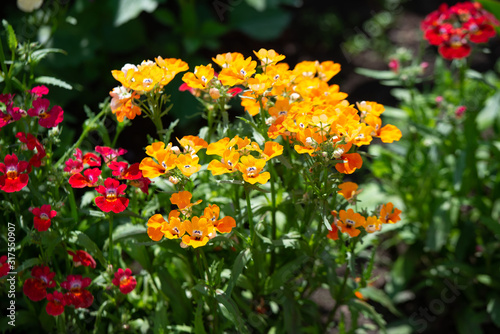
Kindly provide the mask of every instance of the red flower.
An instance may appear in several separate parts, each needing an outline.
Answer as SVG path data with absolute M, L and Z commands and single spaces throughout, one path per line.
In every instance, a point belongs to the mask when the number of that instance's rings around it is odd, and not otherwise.
M 44 95 L 48 94 L 49 90 L 46 86 L 42 85 L 41 86 L 37 86 L 30 90 L 29 93 L 30 93 L 37 96 L 38 97 L 40 97 Z
M 104 183 L 104 186 L 97 187 L 96 191 L 104 196 L 95 197 L 95 203 L 102 211 L 107 212 L 114 211 L 112 212 L 118 213 L 123 211 L 127 208 L 129 201 L 127 198 L 119 196 L 119 195 L 123 194 L 127 186 L 124 184 L 120 185 L 119 181 L 112 178 L 107 178 Z
M 123 162 L 111 161 L 108 166 L 112 171 L 112 175 L 120 179 L 134 180 L 142 177 L 142 173 L 139 168 L 140 163 L 134 163 L 129 167 L 127 162 Z
M 10 155 L 6 155 L 4 163 L 0 163 L 0 173 L 3 173 L 5 175 L 0 175 L 0 189 L 6 192 L 15 192 L 19 191 L 23 188 L 28 184 L 29 178 L 28 174 L 23 173 L 27 168 L 29 164 L 25 161 L 18 161 L 17 155 L 14 154 Z
M 41 161 L 46 155 L 45 149 L 38 139 L 30 133 L 17 132 L 16 136 L 22 143 L 26 145 L 25 147 L 29 150 L 34 151 L 34 154 L 29 161 L 29 166 L 28 171 L 31 171 L 31 166 L 35 167 L 37 168 L 41 166 Z
M 47 297 L 48 303 L 46 306 L 46 311 L 49 315 L 56 316 L 62 314 L 67 303 L 64 297 L 63 293 L 62 293 L 58 291 L 55 291 L 52 293 L 47 294 Z
M 69 158 L 65 163 L 66 167 L 64 169 L 65 172 L 69 172 L 71 174 L 75 174 L 80 172 L 84 169 L 82 158 L 82 153 L 80 149 L 76 148 L 74 154 L 72 155 L 76 158 L 75 159 Z
M 0 257 L 0 277 L 6 276 L 10 271 L 10 264 L 7 262 L 8 258 L 6 255 L 4 255 Z
M 32 117 L 39 117 L 39 125 L 46 128 L 50 128 L 54 127 L 63 121 L 64 113 L 61 107 L 56 105 L 52 107 L 49 112 L 48 110 L 50 103 L 48 99 L 40 98 L 33 101 L 33 108 L 28 110 L 28 115 Z
M 55 217 L 57 213 L 55 210 L 51 210 L 51 205 L 44 205 L 40 208 L 36 207 L 37 208 L 30 208 L 30 211 L 35 215 L 34 220 L 34 227 L 40 232 L 47 231 L 48 229 L 51 225 L 51 219 Z
M 188 91 L 192 94 L 194 95 L 194 89 L 189 86 L 185 83 L 184 83 L 179 86 L 179 91 Z
M 85 266 L 89 266 L 93 269 L 97 268 L 96 267 L 96 263 L 92 256 L 90 254 L 83 250 L 77 250 L 76 253 L 70 250 L 68 250 L 68 254 L 72 256 L 75 267 L 77 267 L 81 265 Z
M 143 193 L 148 194 L 149 194 L 148 190 L 149 186 L 150 183 L 151 185 L 151 180 L 148 178 L 142 177 L 142 176 L 138 179 L 131 180 L 130 185 L 131 185 L 140 189 Z
M 71 175 L 68 181 L 73 188 L 77 188 L 92 187 L 96 186 L 96 183 L 99 179 L 100 174 L 101 176 L 101 170 L 97 168 L 91 168 L 93 169 L 88 169 L 84 171 L 83 175 L 79 173 L 78 173 Z
M 91 282 L 91 279 L 87 277 L 83 279 L 81 275 L 68 275 L 66 280 L 59 285 L 63 288 L 69 291 L 64 296 L 67 305 L 72 305 L 76 308 L 87 308 L 91 306 L 93 302 L 94 298 L 92 294 L 88 290 L 84 289 L 89 286 Z
M 466 57 L 470 54 L 471 50 L 471 46 L 467 42 L 466 37 L 465 39 L 466 34 L 465 30 L 456 28 L 458 29 L 452 29 L 449 34 L 447 34 L 445 39 L 443 43 L 439 46 L 438 50 L 442 57 L 449 60 L 456 59 L 460 59 Z
M 25 112 L 21 109 L 18 107 L 14 107 L 13 102 L 11 101 L 7 103 L 6 104 L 6 114 L 1 111 L 0 112 L 0 128 L 1 128 L 8 124 L 18 120 L 22 117 Z
M 464 23 L 463 27 L 469 31 L 468 37 L 471 42 L 476 43 L 486 43 L 491 38 L 495 36 L 496 32 L 493 25 L 489 23 L 489 22 L 485 16 L 483 16 L 475 19 L 471 17 L 468 21 Z
M 127 153 L 127 150 L 123 149 L 124 148 L 113 149 L 109 147 L 101 146 L 96 146 L 95 149 L 96 152 L 101 154 L 102 155 L 104 159 L 106 164 L 110 164 L 108 163 L 116 159 L 117 157 Z
M 117 272 L 113 275 L 115 276 L 112 282 L 114 285 L 119 287 L 121 293 L 126 294 L 130 293 L 135 288 L 137 283 L 135 278 L 132 276 L 132 271 L 128 268 L 124 270 L 120 267 Z
M 233 97 L 237 95 L 243 91 L 243 89 L 239 87 L 234 87 L 230 89 L 227 92 L 233 96 Z
M 53 279 L 55 275 L 55 272 L 50 272 L 50 268 L 46 266 L 45 267 L 39 266 L 34 266 L 32 269 L 31 274 L 33 278 L 29 278 L 24 282 L 23 287 L 23 292 L 30 300 L 35 301 L 39 301 L 45 298 L 47 294 L 46 289 L 55 287 L 56 283 Z

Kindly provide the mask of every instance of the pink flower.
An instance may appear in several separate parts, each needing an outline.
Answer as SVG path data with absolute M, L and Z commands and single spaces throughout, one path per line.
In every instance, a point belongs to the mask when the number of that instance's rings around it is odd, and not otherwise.
M 48 94 L 49 90 L 46 86 L 42 85 L 41 86 L 37 86 L 31 89 L 29 92 L 30 93 L 37 96 L 37 97 L 41 97 L 44 95 Z
M 39 117 L 39 125 L 46 128 L 51 128 L 56 126 L 63 121 L 64 113 L 60 106 L 54 106 L 48 111 L 50 103 L 49 100 L 43 98 L 39 98 L 33 101 L 33 108 L 28 110 L 28 115 L 32 117 Z
M 96 263 L 92 256 L 90 254 L 83 250 L 77 250 L 76 253 L 70 250 L 68 250 L 68 254 L 72 256 L 75 267 L 77 267 L 81 265 L 86 266 L 88 266 L 95 270 L 96 267 Z
M 95 198 L 95 203 L 102 211 L 107 212 L 113 211 L 114 213 L 118 213 L 124 211 L 127 207 L 130 200 L 126 198 L 119 195 L 123 194 L 127 186 L 124 184 L 120 185 L 119 181 L 112 178 L 107 178 L 104 183 L 104 186 L 97 187 L 96 191 L 102 195 Z
M 19 191 L 27 185 L 29 180 L 29 177 L 27 173 L 24 173 L 28 167 L 28 162 L 24 161 L 18 161 L 17 155 L 14 154 L 10 155 L 6 155 L 4 163 L 0 163 L 0 173 L 3 173 L 5 175 L 0 175 L 0 189 L 6 192 L 15 192 Z

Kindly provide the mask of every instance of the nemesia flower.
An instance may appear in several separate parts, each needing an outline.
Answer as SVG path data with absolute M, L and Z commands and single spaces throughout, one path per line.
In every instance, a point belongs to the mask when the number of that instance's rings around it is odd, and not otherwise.
M 64 113 L 61 107 L 56 105 L 49 110 L 50 101 L 44 98 L 38 98 L 32 102 L 33 108 L 28 109 L 27 114 L 32 117 L 39 117 L 39 125 L 46 128 L 51 128 L 56 126 L 63 121 Z
M 96 266 L 96 262 L 90 254 L 83 250 L 78 250 L 75 252 L 68 250 L 68 254 L 72 256 L 72 259 L 74 263 L 74 266 L 77 267 L 81 265 L 86 266 L 88 266 L 95 270 Z
M 338 234 L 339 230 L 336 224 L 336 222 L 333 222 L 331 225 L 331 230 L 328 232 L 327 237 L 328 238 L 332 240 L 338 240 L 339 238 Z
M 131 91 L 127 88 L 123 86 L 116 87 L 109 93 L 112 99 L 110 105 L 112 113 L 116 115 L 118 121 L 123 122 L 125 118 L 132 120 L 137 116 L 141 114 L 141 109 L 138 105 L 134 104 L 134 99 L 139 99 L 140 95 L 135 91 Z
M 394 205 L 390 202 L 385 205 L 382 205 L 380 211 L 380 218 L 379 216 L 380 221 L 384 224 L 393 224 L 401 220 L 400 215 L 402 211 L 394 207 Z
M 373 233 L 373 232 L 381 230 L 382 225 L 382 221 L 377 217 L 375 216 L 371 216 L 366 219 L 366 223 L 363 226 L 368 233 Z
M 181 140 L 178 139 L 179 144 L 184 148 L 184 152 L 192 155 L 197 153 L 200 149 L 205 148 L 207 148 L 208 144 L 205 140 L 202 139 L 197 136 L 185 136 L 180 139 Z
M 237 164 L 237 168 L 243 175 L 243 179 L 247 182 L 253 184 L 257 183 L 264 184 L 270 179 L 270 172 L 265 172 L 261 173 L 264 166 L 265 166 L 266 162 L 264 159 L 257 159 L 252 156 L 244 156 L 240 158 L 240 163 Z
M 94 187 L 97 186 L 97 182 L 102 172 L 99 168 L 92 168 L 84 171 L 83 174 L 78 173 L 71 175 L 68 181 L 70 185 L 74 188 Z
M 91 283 L 91 279 L 87 277 L 84 278 L 80 275 L 68 275 L 65 281 L 59 285 L 64 289 L 69 291 L 65 293 L 64 298 L 67 305 L 72 305 L 76 308 L 87 308 L 91 306 L 93 302 L 94 297 L 89 291 L 84 288 L 88 287 Z
M 339 160 L 342 160 L 342 162 L 336 164 L 335 167 L 339 173 L 351 174 L 357 169 L 361 168 L 362 164 L 362 160 L 361 156 L 357 153 L 345 153 L 341 155 Z
M 38 139 L 30 133 L 17 132 L 16 137 L 24 144 L 25 144 L 27 149 L 36 152 L 30 159 L 28 163 L 29 165 L 28 170 L 29 172 L 32 166 L 37 168 L 41 166 L 41 161 L 46 155 L 45 149 Z
M 345 182 L 341 184 L 340 183 L 338 193 L 342 195 L 346 200 L 349 200 L 356 196 L 359 192 L 357 191 L 358 187 L 357 183 L 351 182 Z
M 147 233 L 150 238 L 154 241 L 159 241 L 163 238 L 164 234 L 161 230 L 162 230 L 163 225 L 167 223 L 161 214 L 156 214 L 149 218 L 149 219 L 147 223 Z
M 129 292 L 133 291 L 137 284 L 136 279 L 132 276 L 132 272 L 131 269 L 127 268 L 124 270 L 120 267 L 117 272 L 114 275 L 114 277 L 112 281 L 113 285 L 118 286 L 121 293 L 126 294 L 131 293 Z
M 130 166 L 129 167 L 127 162 L 123 162 L 111 161 L 108 166 L 112 171 L 112 175 L 120 179 L 134 180 L 142 177 L 142 173 L 139 169 L 139 163 L 135 163 Z
M 192 194 L 188 191 L 182 191 L 172 194 L 170 198 L 170 202 L 174 205 L 177 205 L 180 211 L 181 210 L 182 211 L 189 210 L 192 206 L 197 205 L 203 201 L 199 199 L 196 203 L 191 203 Z
M 115 161 L 117 157 L 127 153 L 127 150 L 123 149 L 124 148 L 113 149 L 109 147 L 101 146 L 96 146 L 95 149 L 96 152 L 102 155 L 107 166 L 111 161 Z
M 50 272 L 50 268 L 46 266 L 33 266 L 31 273 L 32 278 L 28 278 L 23 285 L 23 292 L 30 300 L 34 301 L 38 301 L 42 300 L 46 297 L 47 293 L 46 289 L 55 287 L 56 283 L 53 279 L 55 275 L 55 272 Z
M 257 58 L 261 61 L 261 66 L 266 66 L 271 64 L 276 63 L 286 58 L 284 57 L 286 56 L 276 53 L 276 51 L 272 49 L 268 50 L 261 48 L 258 52 L 254 51 L 253 51 Z
M 223 85 L 228 86 L 233 86 L 242 84 L 256 72 L 256 67 L 257 63 L 249 57 L 246 59 L 236 59 L 231 63 L 229 67 L 223 68 L 219 74 L 218 78 Z
M 18 120 L 25 115 L 26 112 L 20 108 L 19 107 L 15 107 L 12 100 L 13 96 L 9 94 L 2 94 L 4 102 L 6 106 L 5 114 L 4 112 L 0 110 L 0 128 L 4 127 L 6 125 Z
M 190 88 L 205 89 L 210 81 L 214 78 L 214 70 L 211 64 L 206 65 L 208 66 L 196 66 L 194 72 L 189 72 L 185 73 L 182 79 Z
M 7 275 L 10 271 L 10 265 L 7 261 L 8 259 L 7 255 L 4 255 L 0 257 L 0 278 Z
M 5 155 L 4 163 L 0 163 L 0 173 L 3 173 L 5 175 L 0 175 L 0 189 L 8 193 L 20 191 L 22 189 L 28 184 L 29 178 L 28 174 L 24 173 L 29 166 L 28 162 L 24 161 L 19 161 L 16 155 L 12 154 L 13 155 Z
M 46 86 L 42 85 L 40 86 L 36 86 L 32 88 L 29 92 L 30 93 L 37 96 L 38 97 L 43 97 L 41 96 L 46 95 L 49 93 L 49 89 Z
M 207 169 L 212 172 L 212 175 L 220 175 L 222 174 L 236 172 L 236 166 L 238 163 L 240 155 L 236 150 L 231 150 L 227 149 L 222 155 L 222 160 L 220 161 L 216 160 L 212 160 L 208 165 Z
M 183 226 L 186 232 L 182 238 L 183 244 L 190 246 L 194 248 L 200 247 L 206 245 L 210 239 L 210 235 L 215 233 L 214 226 L 204 217 L 200 218 L 195 216 L 190 220 L 192 221 L 186 220 L 182 222 Z
M 357 228 L 364 225 L 366 220 L 361 214 L 354 212 L 351 208 L 346 211 L 344 210 L 340 210 L 339 215 L 339 219 L 337 225 L 340 229 L 342 233 L 348 233 L 351 237 L 355 237 L 359 235 L 361 231 Z
M 227 233 L 231 232 L 232 228 L 236 226 L 236 222 L 234 218 L 229 216 L 226 216 L 219 220 L 220 209 L 217 205 L 213 204 L 205 208 L 204 211 L 203 217 L 207 219 L 214 227 L 218 232 L 223 233 Z
M 236 52 L 229 52 L 227 53 L 215 55 L 217 56 L 211 60 L 214 62 L 222 68 L 226 68 L 231 66 L 235 61 L 243 60 L 244 56 L 240 53 Z
M 47 294 L 47 298 L 48 302 L 46 306 L 46 310 L 47 314 L 54 316 L 58 316 L 64 312 L 64 307 L 65 307 L 67 303 L 64 294 L 58 291 L 55 291 L 52 293 Z
M 144 193 L 147 195 L 149 194 L 149 185 L 152 183 L 150 179 L 146 178 L 141 176 L 140 178 L 130 180 L 129 184 L 134 187 L 138 188 Z
M 201 169 L 201 165 L 197 162 L 199 162 L 199 157 L 196 156 L 194 157 L 188 154 L 182 154 L 178 156 L 178 157 L 175 161 L 175 165 L 177 166 L 184 176 L 189 177 L 193 174 L 197 172 Z
M 128 185 L 124 184 L 120 185 L 120 182 L 112 178 L 107 178 L 104 182 L 104 186 L 100 186 L 96 188 L 96 191 L 103 196 L 99 196 L 94 199 L 95 203 L 102 211 L 107 212 L 111 211 L 115 213 L 119 213 L 123 211 L 128 207 L 129 199 L 121 196 Z
M 51 205 L 42 205 L 39 209 L 38 207 L 32 208 L 30 208 L 30 213 L 31 211 L 34 215 L 34 227 L 37 231 L 41 232 L 49 230 L 48 229 L 51 225 L 51 219 L 55 217 L 58 213 L 54 210 L 52 210 Z

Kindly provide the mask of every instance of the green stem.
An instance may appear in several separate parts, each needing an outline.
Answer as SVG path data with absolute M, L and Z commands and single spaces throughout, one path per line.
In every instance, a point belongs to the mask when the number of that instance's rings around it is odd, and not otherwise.
M 277 232 L 276 209 L 276 191 L 275 187 L 274 180 L 277 180 L 276 171 L 273 164 L 270 164 L 270 169 L 272 177 L 271 182 L 271 203 L 272 201 L 271 214 L 272 223 L 271 230 L 271 239 L 276 241 L 277 236 Z M 269 270 L 270 274 L 274 272 L 275 267 L 276 263 L 276 252 L 274 249 L 271 253 L 271 258 Z
M 249 224 L 250 234 L 250 243 L 253 247 L 255 241 L 255 237 L 256 233 L 254 224 L 252 208 L 251 209 L 250 193 L 249 189 L 246 187 L 244 187 L 246 198 L 248 220 Z
M 346 269 L 343 277 L 343 281 L 335 299 L 335 305 L 328 318 L 327 324 L 331 322 L 333 319 L 338 309 L 342 304 L 342 300 L 344 292 L 345 287 L 347 283 L 348 277 L 349 279 L 350 270 L 348 265 L 346 265 Z
M 109 264 L 113 264 L 113 255 L 114 251 L 113 238 L 113 215 L 111 212 L 108 217 L 109 217 L 109 234 L 108 253 L 108 260 Z

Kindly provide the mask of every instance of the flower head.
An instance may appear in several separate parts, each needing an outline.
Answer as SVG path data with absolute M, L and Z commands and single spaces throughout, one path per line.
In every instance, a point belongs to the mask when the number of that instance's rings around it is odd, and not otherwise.
M 393 224 L 401 220 L 400 215 L 402 211 L 394 207 L 394 205 L 390 202 L 385 205 L 382 205 L 380 211 L 379 218 L 381 222 L 385 224 L 390 223 L 388 224 Z
M 60 286 L 69 291 L 65 293 L 64 298 L 67 304 L 68 305 L 72 305 L 76 308 L 87 308 L 91 306 L 93 302 L 94 297 L 89 291 L 84 288 L 88 287 L 91 283 L 91 279 L 87 277 L 83 279 L 81 275 L 68 275 L 65 281 L 60 284 Z
M 0 189 L 6 192 L 16 192 L 21 190 L 28 184 L 29 178 L 28 174 L 24 173 L 28 167 L 28 162 L 24 161 L 19 161 L 16 155 L 12 154 L 13 155 L 5 155 L 4 163 L 0 163 L 0 173 L 3 173 L 5 175 L 0 175 Z
M 95 198 L 95 203 L 102 211 L 107 212 L 113 211 L 111 212 L 118 213 L 124 211 L 127 207 L 130 199 L 121 196 L 124 192 L 127 186 L 124 184 L 120 184 L 120 182 L 112 178 L 107 178 L 104 183 L 104 186 L 100 186 L 96 188 L 96 191 L 102 195 Z
M 96 266 L 96 262 L 90 254 L 83 250 L 78 250 L 75 252 L 68 250 L 68 254 L 72 256 L 72 259 L 74 263 L 75 267 L 77 267 L 81 265 L 86 266 L 88 266 L 95 270 Z
M 56 126 L 63 121 L 64 116 L 64 112 L 60 106 L 54 106 L 49 110 L 50 101 L 44 98 L 39 98 L 33 101 L 33 107 L 27 111 L 28 115 L 32 117 L 39 117 L 39 125 L 46 128 L 51 128 Z
M 10 271 L 10 265 L 7 261 L 8 259 L 7 255 L 4 255 L 0 257 L 0 277 L 6 276 Z
M 361 231 L 357 228 L 364 226 L 366 219 L 360 214 L 354 212 L 351 208 L 346 211 L 344 210 L 340 210 L 339 215 L 339 219 L 337 224 L 340 229 L 342 233 L 348 233 L 351 237 L 355 237 L 359 235 Z
M 41 232 L 49 230 L 48 229 L 51 225 L 51 219 L 55 217 L 58 213 L 54 210 L 52 210 L 51 205 L 42 205 L 39 209 L 38 207 L 32 208 L 30 208 L 30 210 L 34 215 L 34 227 L 37 231 Z
M 187 220 L 183 221 L 183 226 L 186 232 L 182 238 L 183 244 L 190 246 L 194 248 L 200 247 L 206 245 L 210 239 L 210 236 L 215 233 L 214 226 L 204 217 L 200 218 L 195 216 L 190 220 L 192 221 Z
M 46 306 L 46 310 L 47 314 L 54 316 L 58 316 L 64 312 L 64 307 L 65 307 L 67 303 L 64 294 L 58 291 L 54 291 L 53 293 L 48 293 L 46 299 L 47 297 L 48 302 Z
M 117 272 L 114 275 L 114 277 L 112 281 L 113 285 L 118 286 L 121 293 L 126 294 L 131 293 L 129 292 L 133 291 L 137 284 L 136 279 L 132 276 L 132 272 L 128 267 L 124 270 L 120 267 Z
M 84 171 L 82 176 L 82 173 L 78 173 L 71 175 L 68 181 L 73 188 L 95 187 L 98 180 L 102 172 L 99 168 L 91 168 Z
M 26 296 L 33 301 L 39 301 L 45 298 L 47 294 L 46 289 L 55 287 L 56 283 L 53 279 L 55 275 L 55 272 L 50 272 L 50 268 L 46 266 L 33 266 L 31 273 L 32 278 L 28 278 L 23 285 L 23 291 Z

